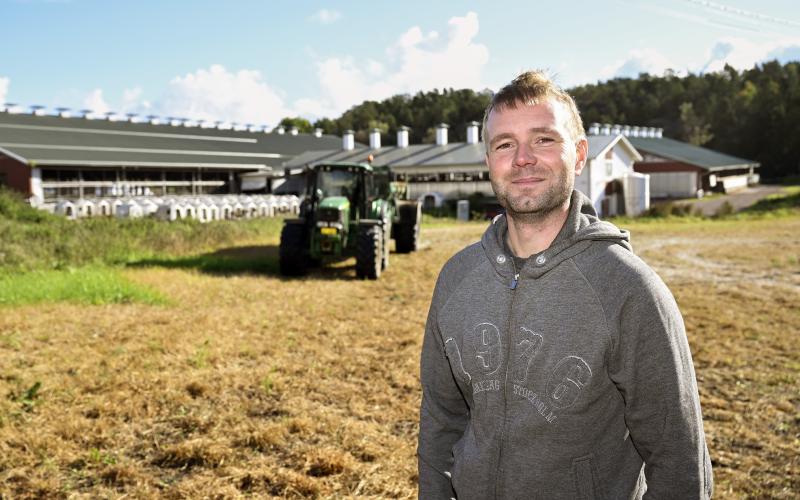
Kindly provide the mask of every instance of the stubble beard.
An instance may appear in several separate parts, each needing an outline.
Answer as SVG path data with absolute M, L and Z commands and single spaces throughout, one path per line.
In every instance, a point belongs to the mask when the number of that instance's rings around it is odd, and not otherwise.
M 522 194 L 514 195 L 510 194 L 503 184 L 490 177 L 491 184 L 499 203 L 506 211 L 509 217 L 517 223 L 538 223 L 546 219 L 552 214 L 562 209 L 567 204 L 572 192 L 574 181 L 566 171 L 560 171 L 555 181 L 543 193 L 535 195 Z

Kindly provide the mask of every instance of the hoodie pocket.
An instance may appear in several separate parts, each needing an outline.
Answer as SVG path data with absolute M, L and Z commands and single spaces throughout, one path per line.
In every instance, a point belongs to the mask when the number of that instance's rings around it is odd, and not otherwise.
M 600 484 L 596 467 L 594 463 L 594 456 L 592 454 L 574 459 L 572 463 L 572 471 L 578 499 L 585 500 L 604 500 L 605 498 Z

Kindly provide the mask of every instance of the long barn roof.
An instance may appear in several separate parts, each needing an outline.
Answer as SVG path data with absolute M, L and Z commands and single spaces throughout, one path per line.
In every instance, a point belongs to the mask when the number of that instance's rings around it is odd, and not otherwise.
M 640 137 L 627 137 L 636 149 L 643 153 L 648 153 L 656 156 L 697 166 L 710 171 L 719 171 L 760 166 L 758 162 L 729 155 L 706 148 L 664 137 L 660 138 Z
M 341 144 L 341 138 L 329 135 L 317 136 L 306 134 L 297 135 L 215 129 L 127 122 L 0 112 L 0 152 L 30 165 L 53 166 L 112 166 L 221 168 L 251 170 L 276 168 L 297 155 L 307 151 L 336 148 Z
M 418 167 L 476 166 L 483 169 L 485 165 L 485 151 L 483 143 L 470 144 L 461 142 L 443 145 L 427 144 L 408 145 L 408 147 L 386 146 L 376 149 L 358 147 L 349 151 L 337 150 L 309 151 L 290 160 L 283 167 L 296 168 L 322 161 L 346 161 L 367 162 L 370 155 L 373 157 L 372 164 L 378 166 L 392 166 L 400 170 Z M 622 142 L 632 155 L 638 159 L 638 154 L 624 136 L 587 136 L 589 144 L 589 158 L 591 159 L 599 155 L 618 142 Z

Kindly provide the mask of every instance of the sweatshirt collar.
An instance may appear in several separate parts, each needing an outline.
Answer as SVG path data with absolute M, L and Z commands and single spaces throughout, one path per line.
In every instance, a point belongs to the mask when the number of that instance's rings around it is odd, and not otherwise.
M 563 261 L 585 250 L 593 241 L 602 240 L 614 242 L 630 250 L 629 233 L 607 222 L 599 220 L 590 200 L 579 191 L 573 190 L 570 200 L 570 205 L 567 217 L 561 229 L 554 240 L 548 248 L 528 258 L 522 269 L 516 269 L 513 260 L 505 243 L 508 229 L 505 215 L 497 216 L 483 235 L 481 242 L 487 257 L 501 279 L 510 283 L 516 278 L 538 278 L 543 275 Z

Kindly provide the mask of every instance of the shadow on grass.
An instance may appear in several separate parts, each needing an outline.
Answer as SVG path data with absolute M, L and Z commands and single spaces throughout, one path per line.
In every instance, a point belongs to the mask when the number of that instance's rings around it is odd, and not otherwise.
M 172 269 L 189 269 L 208 274 L 224 276 L 229 275 L 266 275 L 282 277 L 279 270 L 279 247 L 275 245 L 264 245 L 262 246 L 242 246 L 225 248 L 209 253 L 193 256 L 169 258 L 156 258 L 144 259 L 129 263 L 128 267 L 160 267 Z M 355 279 L 354 265 L 346 261 L 325 266 L 310 268 L 307 276 L 298 278 L 284 277 L 287 281 L 305 278 L 327 280 Z

